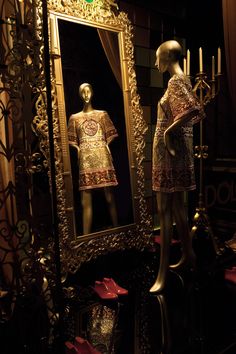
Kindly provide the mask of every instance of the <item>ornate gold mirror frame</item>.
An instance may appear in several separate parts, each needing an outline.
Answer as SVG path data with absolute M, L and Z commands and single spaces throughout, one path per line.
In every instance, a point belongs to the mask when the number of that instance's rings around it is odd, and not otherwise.
M 51 69 L 51 84 L 55 161 L 56 173 L 57 205 L 59 225 L 59 232 L 61 259 L 63 272 L 76 272 L 81 264 L 103 254 L 114 251 L 133 248 L 143 249 L 150 244 L 151 224 L 151 218 L 148 214 L 144 194 L 144 172 L 142 163 L 144 158 L 144 135 L 147 129 L 144 119 L 137 88 L 136 76 L 134 66 L 134 49 L 132 41 L 132 26 L 125 12 L 120 12 L 114 1 L 108 0 L 48 0 L 47 4 L 48 10 L 48 23 Z M 74 205 L 70 152 L 68 141 L 66 112 L 65 103 L 65 93 L 63 83 L 63 75 L 58 21 L 68 21 L 80 25 L 112 32 L 117 34 L 119 47 L 120 64 L 122 80 L 122 93 L 124 108 L 125 130 L 127 145 L 128 163 L 133 213 L 133 221 L 114 228 L 109 228 L 86 235 L 77 235 Z M 45 100 L 42 95 L 36 104 L 37 114 L 34 121 L 34 128 L 41 141 L 41 149 L 49 160 Z M 101 75 L 101 81 L 106 77 Z

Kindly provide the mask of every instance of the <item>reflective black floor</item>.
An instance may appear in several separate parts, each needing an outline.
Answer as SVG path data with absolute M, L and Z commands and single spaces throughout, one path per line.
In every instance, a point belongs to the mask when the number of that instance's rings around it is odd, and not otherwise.
M 158 267 L 159 258 L 158 251 L 144 255 L 140 266 L 140 270 L 136 269 L 137 278 L 134 283 L 134 288 L 130 290 L 130 295 L 135 304 L 134 313 L 136 333 L 136 347 L 127 351 L 127 342 L 115 353 L 124 354 L 144 354 L 148 353 L 153 354 L 236 354 L 236 285 L 224 280 L 224 269 L 235 263 L 235 256 L 230 254 L 215 259 L 209 255 L 209 262 L 205 261 L 199 264 L 195 272 L 187 270 L 178 273 L 169 270 L 167 285 L 164 291 L 158 295 L 150 295 L 149 290 L 156 276 L 155 271 Z M 173 258 L 179 256 L 178 244 L 173 251 Z M 127 327 L 127 317 L 124 321 Z
M 236 258 L 234 253 L 227 252 L 219 257 L 214 257 L 205 246 L 199 257 L 199 262 L 196 271 L 186 270 L 180 273 L 169 271 L 165 290 L 160 295 L 152 295 L 148 292 L 156 277 L 159 265 L 159 244 L 152 249 L 144 251 L 131 250 L 121 251 L 98 258 L 83 266 L 76 275 L 70 275 L 64 285 L 65 289 L 74 289 L 72 297 L 67 290 L 68 297 L 65 297 L 65 312 L 63 320 L 63 336 L 54 341 L 52 345 L 47 346 L 47 313 L 41 295 L 36 293 L 34 298 L 22 299 L 16 305 L 14 316 L 8 324 L 0 323 L 1 353 L 6 354 L 16 353 L 21 354 L 58 354 L 65 353 L 64 341 L 74 341 L 75 336 L 80 336 L 86 339 L 102 354 L 236 354 L 236 285 L 224 279 L 225 269 L 236 265 Z M 100 280 L 104 277 L 111 277 L 121 286 L 128 290 L 128 295 L 121 297 L 114 301 L 101 299 L 91 287 L 96 280 Z M 180 256 L 180 246 L 176 242 L 171 249 L 171 261 L 175 262 Z
M 150 353 L 195 354 L 213 354 L 223 353 L 226 348 L 235 342 L 235 303 L 235 298 L 236 292 L 228 288 L 224 281 L 222 274 L 178 274 L 170 271 L 167 289 L 163 294 L 156 296 L 150 296 L 147 300 L 146 311 L 146 315 L 148 327 L 147 331 L 148 341 L 150 345 Z

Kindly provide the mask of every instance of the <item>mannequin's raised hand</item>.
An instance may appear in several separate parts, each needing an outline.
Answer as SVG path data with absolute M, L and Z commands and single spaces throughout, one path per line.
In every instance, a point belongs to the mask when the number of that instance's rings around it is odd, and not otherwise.
M 173 141 L 172 141 L 173 139 L 171 135 L 168 131 L 165 131 L 164 134 L 164 143 L 167 149 L 171 156 L 175 156 L 175 149 L 173 147 Z

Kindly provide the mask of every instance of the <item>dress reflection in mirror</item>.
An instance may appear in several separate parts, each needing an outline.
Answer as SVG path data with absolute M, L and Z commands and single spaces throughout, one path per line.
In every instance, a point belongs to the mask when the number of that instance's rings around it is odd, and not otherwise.
M 104 188 L 105 197 L 113 226 L 116 227 L 118 224 L 116 206 L 112 188 L 118 184 L 109 146 L 113 139 L 118 136 L 117 131 L 106 111 L 94 109 L 92 105 L 93 89 L 89 83 L 83 83 L 79 88 L 79 95 L 83 102 L 83 107 L 82 111 L 71 115 L 68 124 L 68 134 L 69 144 L 77 150 L 78 154 L 79 182 L 79 188 L 81 196 L 81 200 L 83 217 L 83 234 L 87 234 L 91 233 L 93 217 L 92 190 L 99 188 Z
M 179 43 L 174 40 L 169 40 L 161 44 L 156 52 L 156 65 L 160 73 L 169 72 L 170 76 L 167 89 L 158 104 L 157 121 L 153 144 L 152 185 L 157 197 L 157 206 L 160 219 L 160 227 L 161 249 L 159 271 L 155 282 L 149 291 L 152 293 L 158 293 L 164 289 L 169 265 L 169 250 L 173 229 L 173 220 L 176 224 L 176 228 L 182 244 L 182 256 L 178 263 L 169 267 L 177 269 L 187 266 L 191 267 L 195 265 L 195 255 L 192 246 L 189 229 L 187 212 L 184 200 L 184 193 L 196 189 L 195 181 L 193 151 L 193 125 L 202 119 L 204 115 L 202 108 L 192 92 L 192 87 L 189 79 L 183 72 L 180 66 L 179 61 L 182 53 L 182 49 Z

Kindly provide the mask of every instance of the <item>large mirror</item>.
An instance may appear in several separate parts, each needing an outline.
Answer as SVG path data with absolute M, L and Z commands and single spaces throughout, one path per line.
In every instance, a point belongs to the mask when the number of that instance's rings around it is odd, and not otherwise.
M 144 175 L 142 163 L 144 156 L 144 136 L 147 129 L 140 106 L 133 60 L 132 27 L 126 14 L 120 11 L 114 1 L 82 0 L 84 1 L 48 1 L 48 26 L 51 69 L 52 110 L 54 126 L 54 144 L 56 155 L 56 181 L 58 193 L 58 211 L 62 262 L 66 270 L 75 272 L 81 263 L 107 251 L 135 247 L 142 248 L 150 244 L 151 219 L 147 212 L 144 194 Z
M 72 183 L 75 219 L 76 235 L 84 235 L 134 223 L 134 215 L 131 185 L 131 177 L 128 152 L 128 141 L 129 137 L 126 130 L 125 117 L 120 70 L 120 64 L 118 40 L 117 32 L 107 31 L 71 21 L 60 16 L 56 16 L 58 29 L 65 105 L 65 113 L 68 130 L 68 139 L 70 151 L 70 160 L 72 175 Z M 79 94 L 79 86 L 85 83 L 89 83 L 93 89 L 92 108 L 89 113 L 84 112 L 84 103 Z M 114 71 L 117 75 L 117 81 L 109 63 L 108 59 L 116 61 Z M 115 59 L 106 56 L 106 48 L 116 55 Z M 108 113 L 104 116 L 104 110 Z

